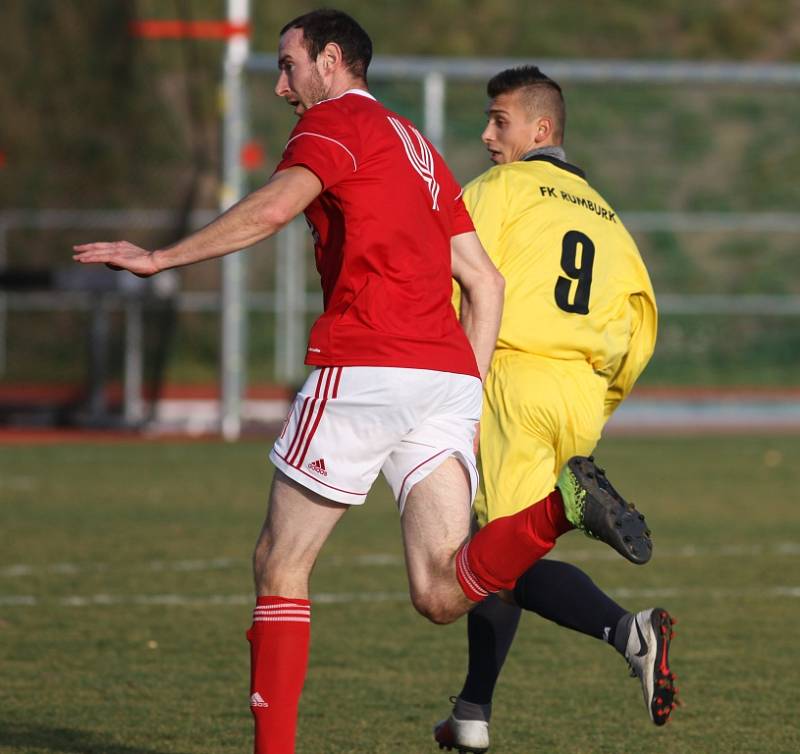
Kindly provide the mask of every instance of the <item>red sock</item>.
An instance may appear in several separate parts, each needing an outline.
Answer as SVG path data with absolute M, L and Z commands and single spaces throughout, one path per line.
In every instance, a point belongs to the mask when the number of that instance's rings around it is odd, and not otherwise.
M 246 635 L 251 645 L 251 710 L 255 719 L 255 754 L 293 754 L 295 750 L 295 736 L 298 705 L 306 673 L 310 639 L 310 601 L 301 599 L 291 599 L 278 596 L 257 597 L 257 605 L 253 614 L 253 623 Z
M 551 549 L 560 535 L 573 528 L 566 518 L 560 492 L 556 490 L 545 498 L 515 514 L 493 520 L 476 533 L 458 552 L 456 558 L 456 572 L 463 591 L 468 598 L 477 602 L 494 592 L 513 588 L 518 578 Z

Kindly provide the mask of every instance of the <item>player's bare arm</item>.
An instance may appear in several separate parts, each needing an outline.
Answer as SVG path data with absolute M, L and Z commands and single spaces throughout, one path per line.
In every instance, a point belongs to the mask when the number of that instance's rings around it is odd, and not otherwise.
M 481 377 L 485 378 L 490 365 L 501 322 L 504 298 L 505 282 L 502 276 L 486 253 L 474 231 L 453 236 L 451 240 L 452 274 L 461 287 L 461 301 L 460 320 L 474 351 Z
M 124 269 L 143 277 L 147 277 L 165 269 L 183 266 L 218 257 L 250 246 L 276 233 L 302 211 L 322 191 L 322 184 L 314 173 L 304 167 L 294 166 L 273 175 L 266 185 L 250 194 L 202 229 L 170 246 L 152 251 L 141 248 L 126 241 L 89 243 L 75 246 L 73 259 L 82 263 L 103 263 L 118 269 Z

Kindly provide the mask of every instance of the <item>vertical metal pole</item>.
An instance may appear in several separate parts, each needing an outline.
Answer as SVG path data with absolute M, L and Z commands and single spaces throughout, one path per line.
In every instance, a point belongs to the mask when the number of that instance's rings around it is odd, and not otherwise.
M 128 294 L 125 301 L 125 345 L 124 368 L 124 419 L 126 426 L 137 427 L 144 419 L 144 406 L 142 393 L 143 381 L 143 306 L 138 294 Z
M 307 230 L 303 218 L 298 218 L 290 224 L 292 228 L 288 264 L 288 315 L 286 338 L 289 345 L 287 355 L 288 368 L 287 376 L 292 383 L 296 383 L 303 373 L 302 367 L 305 355 L 307 333 L 305 326 L 305 241 Z
M 8 313 L 7 294 L 0 292 L 0 378 L 4 377 L 7 369 L 7 347 Z
M 7 295 L 4 293 L 0 293 L 0 378 L 6 375 L 7 364 Z M 0 220 L 0 270 L 4 270 L 7 264 L 7 242 L 8 226 L 5 221 Z
M 276 302 L 275 336 L 275 374 L 280 381 L 292 383 L 299 379 L 304 353 L 305 278 L 304 225 L 302 220 L 296 219 L 281 231 L 277 239 L 275 304 Z
M 246 302 L 245 273 L 245 259 L 242 253 L 234 253 L 223 258 L 222 264 L 221 319 L 221 389 L 220 426 L 223 437 L 230 441 L 237 439 L 241 431 L 241 405 L 244 391 Z M 241 164 L 240 155 L 245 136 L 243 77 L 243 68 L 249 52 L 249 40 L 247 32 L 230 36 L 227 44 L 223 73 L 223 171 L 220 207 L 224 212 L 245 194 L 245 179 Z M 246 25 L 249 21 L 249 0 L 227 0 L 228 20 L 233 25 Z
M 445 105 L 445 93 L 446 87 L 444 75 L 437 71 L 432 71 L 425 76 L 423 84 L 424 88 L 424 123 L 425 135 L 442 155 L 444 148 Z
M 108 357 L 110 328 L 106 295 L 99 293 L 93 295 L 91 303 L 90 322 L 88 418 L 92 426 L 98 426 L 107 421 L 108 415 L 106 396 L 106 388 L 108 372 Z
M 290 244 L 291 223 L 279 232 L 276 239 L 274 304 L 275 308 L 274 333 L 274 352 L 275 364 L 274 369 L 275 377 L 280 381 L 288 381 L 288 372 L 289 368 L 287 355 L 289 349 L 286 337 L 288 310 L 288 262 L 291 251 Z

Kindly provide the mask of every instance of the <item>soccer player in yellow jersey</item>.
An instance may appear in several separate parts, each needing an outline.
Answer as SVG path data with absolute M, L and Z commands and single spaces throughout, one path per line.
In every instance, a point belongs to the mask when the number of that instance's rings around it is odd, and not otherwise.
M 491 369 L 485 381 L 480 443 L 480 489 L 474 505 L 478 525 L 515 513 L 526 500 L 535 500 L 551 489 L 568 458 L 592 453 L 606 421 L 631 390 L 654 350 L 657 325 L 656 303 L 649 276 L 635 244 L 613 207 L 589 185 L 582 170 L 567 162 L 563 144 L 566 111 L 561 88 L 533 65 L 502 71 L 488 82 L 488 123 L 481 137 L 495 165 L 466 186 L 464 197 L 481 242 L 506 280 L 504 313 Z M 517 626 L 521 607 L 615 646 L 640 680 L 650 719 L 659 726 L 669 719 L 676 691 L 667 659 L 673 620 L 662 607 L 629 613 L 604 594 L 584 572 L 568 563 L 542 559 L 517 581 L 511 605 L 491 596 L 469 614 L 469 671 L 450 717 L 438 724 L 433 732 L 441 748 L 483 753 L 489 746 L 488 725 L 494 687 Z

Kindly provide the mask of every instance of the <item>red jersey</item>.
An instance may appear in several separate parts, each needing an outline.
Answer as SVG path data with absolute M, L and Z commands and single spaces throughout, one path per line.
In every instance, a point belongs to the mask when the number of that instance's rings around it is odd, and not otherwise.
M 479 375 L 474 354 L 450 302 L 452 289 L 450 238 L 474 229 L 461 197 L 461 190 L 441 156 L 408 120 L 390 111 L 363 90 L 351 90 L 339 97 L 318 103 L 303 114 L 292 133 L 276 171 L 299 165 L 311 170 L 320 180 L 324 190 L 304 211 L 314 236 L 316 263 L 323 289 L 324 311 L 311 328 L 306 364 L 323 366 L 374 366 L 407 367 Z

